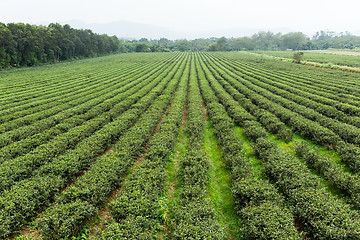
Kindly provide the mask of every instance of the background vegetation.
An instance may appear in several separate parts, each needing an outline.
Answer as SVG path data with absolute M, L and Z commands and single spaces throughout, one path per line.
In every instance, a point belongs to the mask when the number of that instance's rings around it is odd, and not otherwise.
M 122 40 L 115 36 L 99 35 L 87 29 L 75 29 L 68 25 L 63 25 L 56 23 L 52 23 L 47 26 L 41 26 L 19 23 L 10 23 L 8 24 L 0 23 L 0 68 L 30 66 L 66 60 L 99 56 L 114 53 L 143 52 L 161 52 L 184 51 L 230 51 L 253 50 L 310 50 L 334 48 L 339 48 L 352 49 L 360 47 L 360 37 L 354 36 L 347 32 L 338 34 L 334 32 L 326 31 L 317 32 L 311 39 L 301 32 L 293 32 L 282 35 L 281 33 L 263 32 L 256 33 L 250 37 L 230 38 L 215 38 L 188 40 L 184 39 L 176 40 L 171 40 L 164 38 L 156 40 L 151 40 L 144 38 L 137 40 Z
M 20 23 L 12 23 L 6 24 L 0 23 L 0 67 L 5 68 L 11 66 L 28 66 L 37 65 L 41 63 L 45 63 L 84 57 L 92 57 L 112 53 L 118 51 L 120 42 L 117 37 L 110 37 L 106 35 L 101 35 L 95 34 L 90 30 L 80 30 L 71 28 L 69 25 L 51 24 L 47 27 Z

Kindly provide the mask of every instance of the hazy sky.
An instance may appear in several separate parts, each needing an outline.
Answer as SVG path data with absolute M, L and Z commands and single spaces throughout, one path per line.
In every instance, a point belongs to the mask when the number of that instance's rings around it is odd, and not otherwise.
M 310 33 L 318 30 L 327 29 L 339 32 L 346 30 L 360 35 L 360 1 L 352 0 L 300 0 L 296 1 L 282 0 L 155 0 L 47 0 L 0 0 L 1 11 L 0 22 L 22 22 L 36 24 L 54 22 L 62 22 L 70 20 L 79 20 L 89 23 L 100 23 L 124 20 L 161 26 L 178 31 L 203 31 L 227 28 L 247 28 L 276 29 L 283 28 Z

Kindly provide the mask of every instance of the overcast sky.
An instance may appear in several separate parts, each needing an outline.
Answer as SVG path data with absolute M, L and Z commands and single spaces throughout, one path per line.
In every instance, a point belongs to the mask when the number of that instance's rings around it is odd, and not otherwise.
M 34 24 L 56 22 L 65 22 L 71 20 L 78 20 L 88 23 L 102 23 L 123 20 L 154 25 L 168 28 L 176 31 L 189 32 L 225 29 L 282 29 L 289 29 L 295 31 L 302 31 L 308 34 L 318 30 L 349 31 L 356 34 L 360 34 L 360 1 L 352 0 L 300 0 L 296 1 L 282 0 L 125 0 L 26 0 L 0 0 L 1 11 L 0 22 L 22 22 Z

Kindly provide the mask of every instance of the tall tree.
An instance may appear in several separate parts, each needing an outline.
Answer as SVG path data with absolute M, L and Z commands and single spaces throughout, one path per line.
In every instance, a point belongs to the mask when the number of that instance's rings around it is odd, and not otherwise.
M 292 32 L 282 36 L 283 47 L 286 49 L 291 49 L 296 50 L 303 49 L 307 42 L 306 36 L 301 32 Z
M 256 46 L 254 42 L 251 38 L 247 37 L 243 37 L 239 38 L 236 38 L 232 40 L 231 44 L 232 50 L 238 51 L 243 50 L 254 50 Z

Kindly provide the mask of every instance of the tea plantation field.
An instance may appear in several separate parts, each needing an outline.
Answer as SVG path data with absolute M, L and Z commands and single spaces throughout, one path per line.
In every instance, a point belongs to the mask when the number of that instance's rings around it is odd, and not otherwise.
M 141 53 L 121 54 L 36 67 L 0 71 L 0 239 L 360 239 L 360 74 L 313 67 L 263 58 L 257 55 L 238 52 L 226 53 Z

